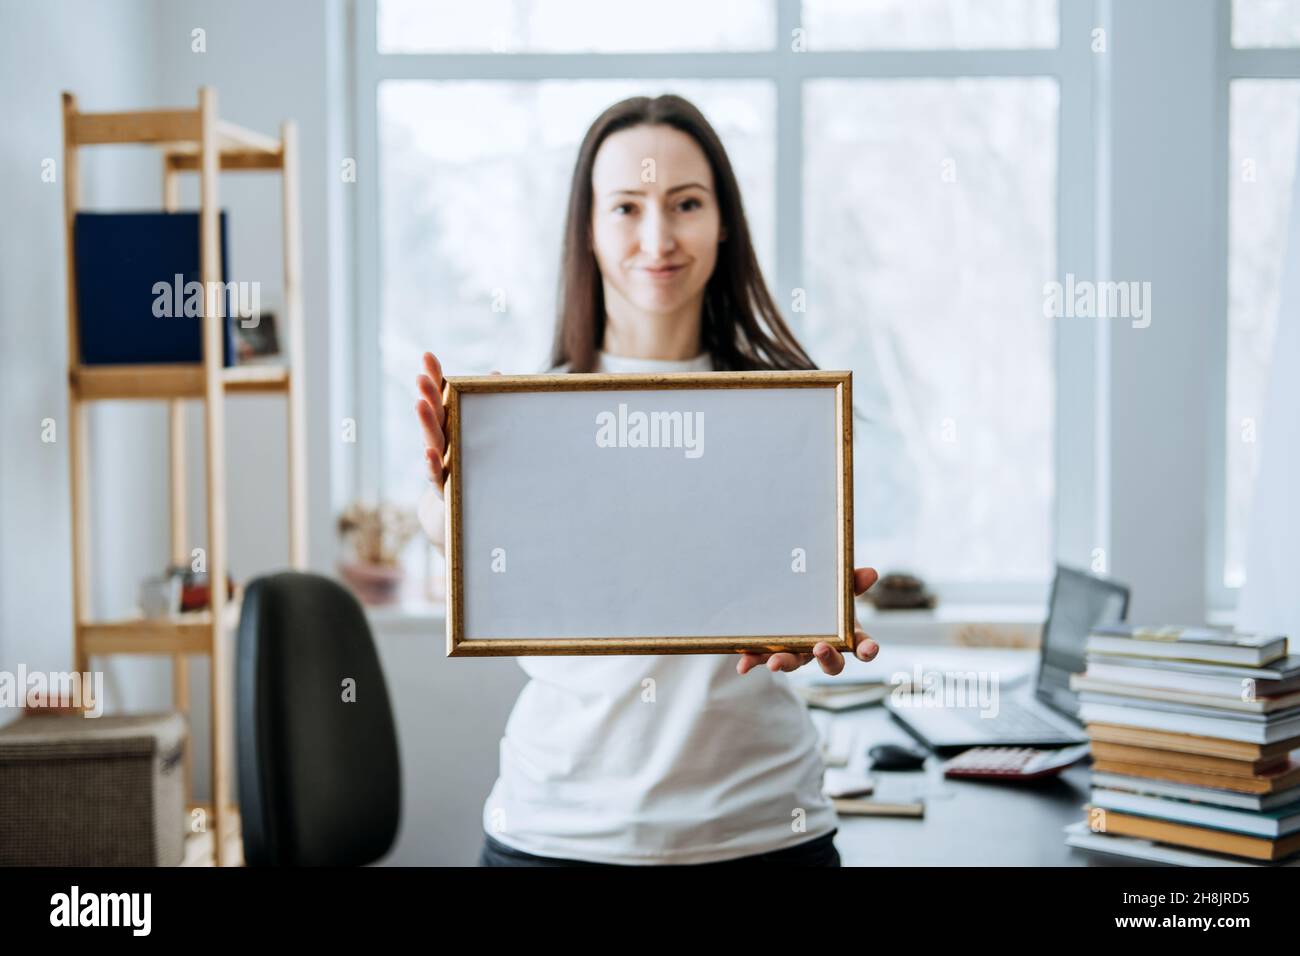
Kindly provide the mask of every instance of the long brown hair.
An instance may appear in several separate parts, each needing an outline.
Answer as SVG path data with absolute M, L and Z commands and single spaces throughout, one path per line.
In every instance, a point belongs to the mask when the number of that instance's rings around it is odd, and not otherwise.
M 720 243 L 715 268 L 706 285 L 701 320 L 701 345 L 712 357 L 715 370 L 795 370 L 816 368 L 781 316 L 762 277 L 752 243 L 736 177 L 720 139 L 703 114 L 685 98 L 669 94 L 651 98 L 642 96 L 626 99 L 608 108 L 593 122 L 581 145 L 573 173 L 564 235 L 555 340 L 552 355 L 553 367 L 567 364 L 569 372 L 591 372 L 596 366 L 596 354 L 603 340 L 606 316 L 601 276 L 591 244 L 592 168 L 599 147 L 610 134 L 638 125 L 667 125 L 691 136 L 705 153 L 713 175 L 725 239 Z

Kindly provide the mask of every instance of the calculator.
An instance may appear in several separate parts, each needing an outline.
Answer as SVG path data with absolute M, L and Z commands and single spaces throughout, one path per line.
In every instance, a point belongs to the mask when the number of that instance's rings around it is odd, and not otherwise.
M 1066 748 L 1048 750 L 1023 747 L 976 747 L 965 751 L 943 764 L 944 775 L 949 778 L 992 779 L 1019 781 L 1044 778 L 1055 775 L 1086 757 L 1089 752 L 1089 744 L 1084 744 Z

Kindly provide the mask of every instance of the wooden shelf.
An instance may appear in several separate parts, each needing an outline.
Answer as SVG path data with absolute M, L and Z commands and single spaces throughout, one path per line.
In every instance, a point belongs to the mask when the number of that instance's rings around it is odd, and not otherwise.
M 218 124 L 219 164 L 222 170 L 277 170 L 283 167 L 283 151 L 280 142 L 222 122 Z M 172 171 L 199 171 L 199 148 L 196 142 L 173 142 L 164 144 L 166 168 Z
M 166 146 L 170 154 L 189 154 L 197 157 L 202 134 L 201 110 L 196 109 L 172 109 L 97 113 L 75 112 L 69 117 L 68 146 L 81 146 L 115 144 L 150 144 Z M 216 143 L 218 152 L 250 154 L 278 158 L 282 155 L 281 141 L 220 119 L 216 123 Z
M 68 404 L 67 435 L 72 526 L 74 655 L 77 671 L 88 671 L 90 657 L 122 654 L 171 656 L 174 709 L 187 715 L 191 712 L 189 655 L 209 655 L 208 686 L 212 729 L 208 756 L 213 797 L 209 826 L 226 839 L 193 839 L 186 853 L 220 865 L 240 859 L 237 812 L 227 798 L 231 788 L 231 642 L 224 639 L 237 626 L 240 604 L 216 590 L 212 610 L 160 619 L 86 620 L 91 604 L 89 546 L 90 477 L 85 401 L 151 398 L 168 402 L 169 455 L 168 470 L 171 563 L 185 565 L 190 559 L 187 494 L 186 398 L 200 401 L 203 410 L 206 541 L 210 579 L 225 582 L 228 559 L 225 398 L 233 393 L 284 394 L 288 436 L 289 566 L 303 569 L 306 559 L 304 344 L 302 334 L 300 207 L 298 188 L 298 133 L 293 122 L 282 123 L 278 137 L 268 137 L 219 118 L 215 90 L 201 87 L 196 108 L 99 113 L 82 113 L 73 94 L 62 96 L 64 225 L 67 281 Z M 202 363 L 83 366 L 79 362 L 78 299 L 74 251 L 76 215 L 81 205 L 80 148 L 102 144 L 148 144 L 162 152 L 162 210 L 179 211 L 181 174 L 188 171 L 271 170 L 280 174 L 284 288 L 283 307 L 286 365 L 222 366 L 223 336 L 219 321 L 202 322 Z M 221 282 L 219 175 L 199 175 L 199 274 L 207 288 Z M 187 739 L 183 757 L 187 799 L 192 798 L 194 762 Z
M 271 153 L 252 150 L 237 149 L 220 151 L 219 162 L 222 171 L 256 170 L 277 170 L 282 167 L 283 157 L 279 152 Z M 170 170 L 196 172 L 199 168 L 198 152 L 182 149 L 170 149 L 166 155 L 166 165 Z
M 211 614 L 207 611 L 197 611 L 166 618 L 138 618 L 99 622 L 84 622 L 77 626 L 84 653 L 90 656 L 116 654 L 160 655 L 165 654 L 205 655 L 211 652 Z M 223 615 L 225 623 L 224 632 L 234 630 L 239 620 L 239 603 L 232 602 L 226 605 Z
M 261 134 L 225 120 L 221 120 L 216 123 L 220 151 L 254 151 L 269 155 L 280 155 L 282 146 L 278 139 Z
M 178 109 L 119 112 L 91 113 L 78 112 L 69 117 L 68 146 L 136 143 L 141 144 L 177 142 L 197 142 L 201 135 L 201 117 L 197 109 Z
M 206 394 L 205 368 L 202 364 L 164 364 L 77 366 L 70 374 L 70 385 L 80 401 L 108 400 L 203 398 Z M 248 365 L 221 369 L 226 393 L 288 393 L 291 374 L 286 366 L 277 365 Z

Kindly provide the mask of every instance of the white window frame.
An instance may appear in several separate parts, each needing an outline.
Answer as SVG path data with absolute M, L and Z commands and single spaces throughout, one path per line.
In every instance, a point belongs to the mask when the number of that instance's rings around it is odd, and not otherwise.
M 761 79 L 773 82 L 776 93 L 776 253 L 774 287 L 784 289 L 803 287 L 802 169 L 803 81 L 824 78 L 872 79 L 986 77 L 1052 77 L 1059 88 L 1057 155 L 1057 277 L 1105 275 L 1105 169 L 1099 158 L 1105 155 L 1105 58 L 1093 55 L 1088 41 L 1094 28 L 1107 24 L 1109 0 L 1059 0 L 1059 35 L 1071 42 L 1042 49 L 793 51 L 789 40 L 800 23 L 800 0 L 776 0 L 776 49 L 764 51 L 711 53 L 555 54 L 515 53 L 383 54 L 377 46 L 376 0 L 356 0 L 352 9 L 354 154 L 357 160 L 355 315 L 352 348 L 359 445 L 350 482 L 359 494 L 376 498 L 381 491 L 381 367 L 379 362 L 381 233 L 379 220 L 377 99 L 379 84 L 387 80 L 706 79 Z M 1055 322 L 1053 326 L 1056 393 L 1052 554 L 1063 563 L 1087 569 L 1097 548 L 1108 549 L 1107 447 L 1106 323 Z M 1044 605 L 1050 580 L 983 583 L 930 581 L 948 604 Z M 803 333 L 800 314 L 785 315 L 797 335 Z

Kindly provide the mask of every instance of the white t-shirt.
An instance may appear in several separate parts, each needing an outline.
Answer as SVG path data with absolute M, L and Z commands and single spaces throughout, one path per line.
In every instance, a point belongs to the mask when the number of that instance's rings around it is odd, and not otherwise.
M 483 829 L 502 843 L 535 855 L 624 864 L 680 864 L 718 861 L 780 849 L 830 833 L 838 826 L 835 810 L 820 788 L 825 767 L 818 748 L 818 734 L 803 703 L 788 685 L 788 676 L 760 666 L 741 676 L 736 671 L 738 654 L 584 657 L 519 657 L 518 662 L 531 679 L 518 697 L 500 743 L 500 772 L 483 808 Z M 713 367 L 707 353 L 687 361 L 637 360 L 600 354 L 600 372 L 708 371 Z

